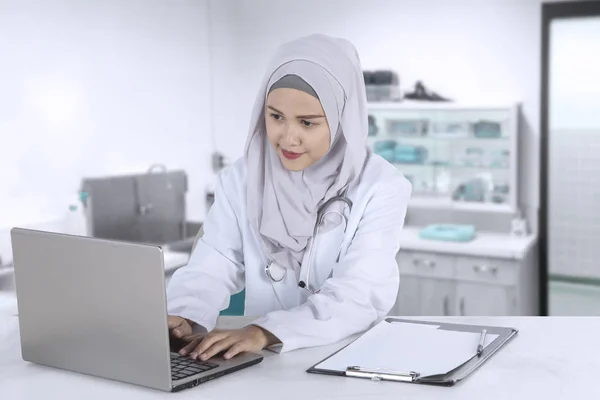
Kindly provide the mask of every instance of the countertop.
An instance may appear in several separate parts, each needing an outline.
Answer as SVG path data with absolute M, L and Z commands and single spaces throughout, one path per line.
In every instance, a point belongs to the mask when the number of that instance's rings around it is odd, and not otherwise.
M 495 400 L 520 399 L 588 399 L 600 398 L 600 386 L 596 381 L 600 365 L 600 342 L 596 339 L 600 328 L 600 318 L 510 317 L 452 317 L 420 318 L 435 321 L 507 326 L 519 329 L 519 334 L 508 344 L 469 377 L 454 387 L 439 387 L 406 383 L 384 382 L 310 374 L 306 373 L 306 369 L 346 344 L 348 340 L 333 345 L 295 351 L 279 355 L 267 351 L 262 363 L 177 394 L 165 393 L 128 384 L 97 378 L 24 362 L 21 358 L 17 317 L 0 317 L 0 391 L 4 400 L 37 400 L 50 397 L 66 400 L 93 399 L 129 400 L 144 399 L 204 399 L 283 399 L 289 400 L 340 399 L 383 400 L 387 399 L 458 400 L 478 399 Z M 241 326 L 249 320 L 241 316 L 220 319 L 220 327 Z
M 400 246 L 400 250 L 443 253 L 457 255 L 488 257 L 492 257 L 521 260 L 536 242 L 536 236 L 532 235 L 521 237 L 512 236 L 508 234 L 482 232 L 478 232 L 475 238 L 469 242 L 452 242 L 424 239 L 419 236 L 419 232 L 421 228 L 406 226 L 402 232 Z

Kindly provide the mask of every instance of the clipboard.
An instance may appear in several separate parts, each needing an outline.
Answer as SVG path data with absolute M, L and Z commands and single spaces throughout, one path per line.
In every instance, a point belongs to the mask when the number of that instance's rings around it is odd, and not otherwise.
M 318 366 L 352 346 L 360 337 L 311 367 L 306 372 L 310 373 L 378 380 L 402 382 L 443 386 L 453 386 L 470 375 L 508 343 L 518 334 L 518 330 L 514 328 L 504 327 L 435 322 L 431 321 L 423 321 L 395 318 L 386 318 L 379 324 L 386 323 L 395 324 L 397 323 L 427 325 L 433 329 L 458 332 L 466 332 L 478 334 L 485 330 L 488 335 L 494 335 L 495 339 L 478 352 L 477 346 L 473 348 L 473 355 L 461 364 L 443 373 L 432 375 L 424 375 L 417 371 L 406 370 L 400 371 L 392 370 L 384 367 L 349 365 L 344 371 L 321 368 Z

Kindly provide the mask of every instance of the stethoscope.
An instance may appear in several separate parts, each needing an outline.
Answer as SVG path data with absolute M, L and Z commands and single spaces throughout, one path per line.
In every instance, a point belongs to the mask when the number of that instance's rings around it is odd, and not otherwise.
M 348 223 L 348 219 L 344 213 L 337 210 L 327 210 L 332 204 L 338 201 L 344 202 L 348 206 L 348 210 L 351 211 L 353 205 L 351 200 L 343 194 L 333 197 L 320 206 L 317 211 L 317 217 L 313 231 L 312 240 L 309 251 L 308 260 L 308 264 L 306 268 L 306 280 L 301 280 L 298 282 L 298 286 L 312 294 L 317 294 L 320 290 L 312 290 L 308 284 L 313 261 L 313 251 L 316 246 L 316 244 L 320 228 L 326 216 L 330 214 L 338 214 L 344 221 L 344 234 L 346 231 Z M 274 282 L 281 282 L 285 277 L 287 273 L 287 269 L 272 261 L 266 265 L 265 270 L 266 275 Z M 337 256 L 338 260 L 341 252 L 341 246 Z

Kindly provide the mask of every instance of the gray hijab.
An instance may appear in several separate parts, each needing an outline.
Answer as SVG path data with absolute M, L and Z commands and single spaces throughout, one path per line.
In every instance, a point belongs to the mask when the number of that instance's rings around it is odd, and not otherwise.
M 359 57 L 353 45 L 348 41 L 323 35 L 311 35 L 287 43 L 278 48 L 266 72 L 254 105 L 245 153 L 247 172 L 247 203 L 248 217 L 252 227 L 258 233 L 269 258 L 286 268 L 299 268 L 309 240 L 312 236 L 319 206 L 332 197 L 342 193 L 358 178 L 367 159 L 366 141 L 368 125 L 365 87 Z M 325 112 L 331 134 L 329 151 L 323 158 L 305 170 L 294 172 L 284 168 L 278 156 L 266 137 L 265 120 L 265 104 L 268 93 L 278 87 L 290 87 L 304 91 L 318 98 Z M 322 233 L 337 223 L 330 221 Z M 339 201 L 334 207 L 342 207 Z

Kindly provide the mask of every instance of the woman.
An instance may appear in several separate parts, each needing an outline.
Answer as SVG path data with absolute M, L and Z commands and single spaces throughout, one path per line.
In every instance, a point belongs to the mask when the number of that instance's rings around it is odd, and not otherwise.
M 223 351 L 226 359 L 242 351 L 257 352 L 266 347 L 279 352 L 332 343 L 367 329 L 379 318 L 386 315 L 395 303 L 399 284 L 398 267 L 395 260 L 411 190 L 409 182 L 391 165 L 366 150 L 368 124 L 365 89 L 359 57 L 354 47 L 347 41 L 322 35 L 312 35 L 287 43 L 279 48 L 268 69 L 256 98 L 244 158 L 220 173 L 213 204 L 204 223 L 205 232 L 192 254 L 189 263 L 174 274 L 168 288 L 169 325 L 173 335 L 190 341 L 180 353 L 205 360 Z M 246 287 L 245 315 L 261 317 L 248 326 L 237 330 L 213 330 L 220 310 L 231 294 L 242 291 Z M 319 207 L 333 198 L 326 208 L 327 214 L 315 233 Z M 210 333 L 191 335 L 194 325 Z

